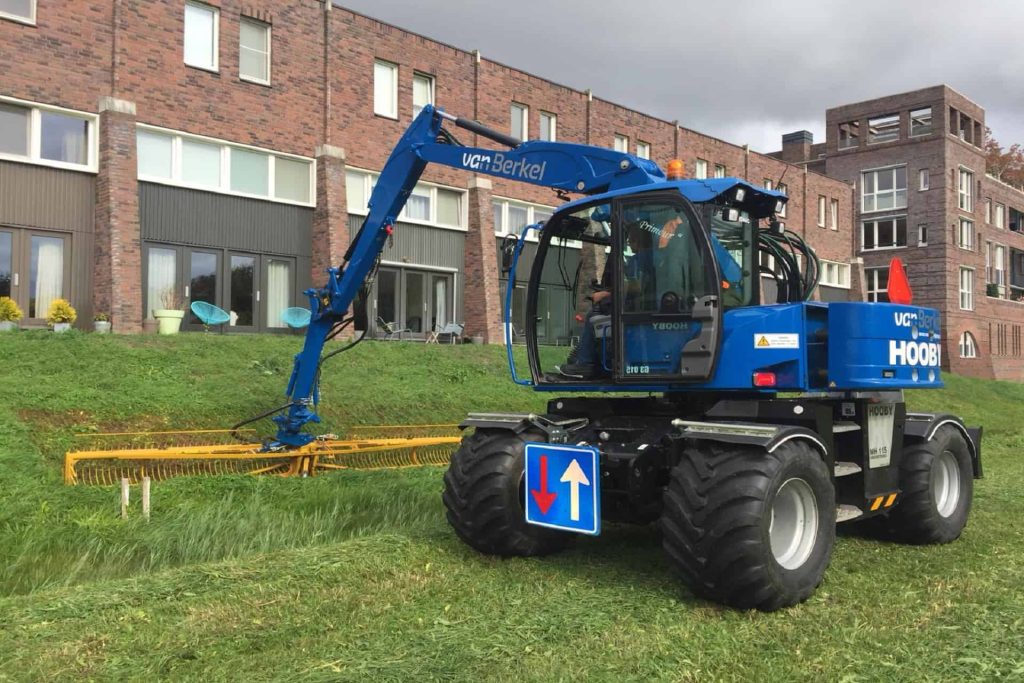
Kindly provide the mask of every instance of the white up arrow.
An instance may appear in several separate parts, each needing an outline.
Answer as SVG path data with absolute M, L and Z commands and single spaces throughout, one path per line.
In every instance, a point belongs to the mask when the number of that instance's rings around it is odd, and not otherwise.
M 570 484 L 570 519 L 573 521 L 579 521 L 580 517 L 579 508 L 579 485 L 588 486 L 591 484 L 576 459 L 573 459 L 560 478 L 560 482 Z

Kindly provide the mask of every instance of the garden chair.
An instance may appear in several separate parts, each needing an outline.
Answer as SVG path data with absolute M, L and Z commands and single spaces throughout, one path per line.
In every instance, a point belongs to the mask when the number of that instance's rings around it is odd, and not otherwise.
M 204 332 L 208 332 L 211 325 L 220 327 L 220 332 L 223 333 L 223 325 L 231 320 L 231 315 L 222 309 L 214 305 L 204 301 L 195 301 L 190 304 L 190 309 L 195 316 L 203 323 L 204 328 Z

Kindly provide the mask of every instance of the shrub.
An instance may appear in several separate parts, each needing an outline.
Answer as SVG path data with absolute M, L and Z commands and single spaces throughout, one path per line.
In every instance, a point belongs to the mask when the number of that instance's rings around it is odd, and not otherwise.
M 100 312 L 95 314 L 93 318 L 94 322 L 110 322 L 110 316 L 106 313 Z
M 6 321 L 15 322 L 19 320 L 23 317 L 23 312 L 14 300 L 9 297 L 0 297 L 0 321 Z
M 160 293 L 160 302 L 163 309 L 170 310 L 183 310 L 183 300 L 179 295 L 175 287 L 167 287 Z
M 47 312 L 47 322 L 52 325 L 59 323 L 69 323 L 73 324 L 77 318 L 77 313 L 68 301 L 61 298 L 57 298 L 52 301 Z

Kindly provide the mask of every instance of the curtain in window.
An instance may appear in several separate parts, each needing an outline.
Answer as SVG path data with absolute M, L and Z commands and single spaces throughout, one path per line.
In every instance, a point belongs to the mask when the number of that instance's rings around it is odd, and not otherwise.
M 446 310 L 447 296 L 447 280 L 443 278 L 435 278 L 434 285 L 434 330 L 440 332 L 448 322 Z
M 153 248 L 149 252 L 147 292 L 147 305 L 146 318 L 152 318 L 153 309 L 164 309 L 163 296 L 167 290 L 174 291 L 176 276 L 176 252 L 172 250 Z
M 62 296 L 63 286 L 63 241 L 56 238 L 49 238 L 33 237 L 36 256 L 34 292 L 34 317 L 41 318 L 46 316 L 49 307 L 53 300 Z
M 413 220 L 429 221 L 431 211 L 430 207 L 431 201 L 430 191 L 419 188 L 415 188 L 409 196 L 405 208 L 406 218 Z
M 270 261 L 268 265 L 267 286 L 267 327 L 272 328 L 280 328 L 285 326 L 282 316 L 283 311 L 291 305 L 290 279 L 290 264 L 282 261 Z

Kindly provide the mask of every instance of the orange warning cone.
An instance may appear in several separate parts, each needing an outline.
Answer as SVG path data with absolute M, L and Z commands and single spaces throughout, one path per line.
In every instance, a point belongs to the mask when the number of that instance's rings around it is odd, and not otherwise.
M 890 303 L 901 304 L 910 304 L 912 301 L 912 293 L 903 264 L 899 258 L 895 257 L 890 262 L 888 285 L 888 295 Z

